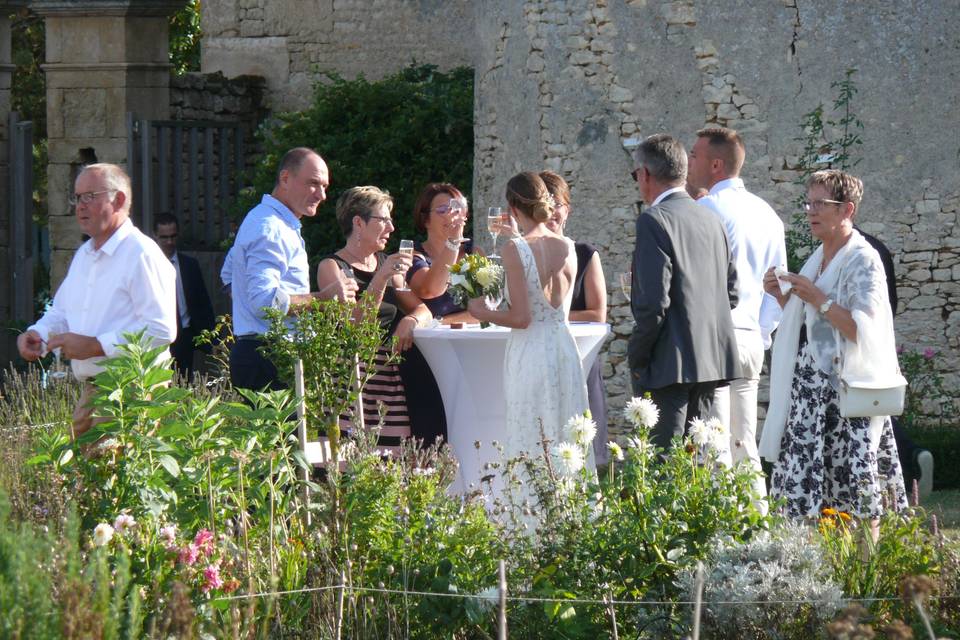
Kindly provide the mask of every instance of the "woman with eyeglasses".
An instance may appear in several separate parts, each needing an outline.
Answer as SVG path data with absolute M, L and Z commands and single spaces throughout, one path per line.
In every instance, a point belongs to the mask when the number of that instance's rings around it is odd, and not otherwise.
M 883 267 L 877 251 L 852 227 L 864 189 L 861 180 L 836 169 L 815 172 L 808 181 L 806 208 L 811 234 L 822 242 L 797 274 L 787 274 L 771 267 L 764 276 L 764 288 L 784 309 L 773 347 L 769 407 L 762 433 L 760 454 L 775 465 L 771 479 L 771 499 L 783 499 L 786 516 L 815 520 L 826 507 L 868 520 L 875 541 L 878 534 L 878 519 L 886 508 L 898 510 L 907 506 L 899 462 L 890 417 L 841 417 L 839 406 L 840 362 L 845 375 L 883 384 L 899 377 L 892 316 Z
M 413 329 L 430 320 L 430 312 L 411 291 L 402 291 L 403 275 L 410 267 L 411 259 L 409 255 L 398 253 L 389 256 L 383 251 L 394 228 L 392 217 L 393 200 L 389 194 L 371 185 L 349 188 L 339 198 L 336 207 L 336 217 L 346 238 L 345 246 L 320 261 L 317 271 L 317 281 L 321 299 L 349 300 L 354 290 L 357 297 L 371 298 L 378 311 L 378 319 L 387 337 L 377 356 L 376 370 L 363 391 L 364 424 L 373 425 L 380 423 L 380 404 L 386 407 L 379 443 L 382 448 L 399 449 L 400 439 L 411 436 L 406 394 L 396 363 L 387 363 L 391 351 L 402 352 L 413 346 Z
M 577 261 L 577 269 L 569 315 L 569 321 L 594 322 L 606 322 L 607 303 L 606 296 L 606 286 L 599 253 L 592 245 L 582 242 L 574 242 Z M 597 357 L 586 378 L 589 403 L 591 415 L 597 426 L 597 433 L 592 443 L 597 466 L 605 466 L 609 461 L 606 393 L 601 372 L 601 359 Z M 570 189 L 566 181 L 557 173 L 543 170 L 540 175 L 555 203 L 553 215 L 547 220 L 546 225 L 552 232 L 565 235 L 565 227 L 570 211 Z
M 458 188 L 448 183 L 430 183 L 424 188 L 416 202 L 414 210 L 414 222 L 419 231 L 426 234 L 426 240 L 415 245 L 413 264 L 407 274 L 407 280 L 410 288 L 427 306 L 436 318 L 446 323 L 476 321 L 463 307 L 456 304 L 447 292 L 450 267 L 466 254 L 473 251 L 473 241 L 463 237 L 464 227 L 470 215 L 466 199 Z

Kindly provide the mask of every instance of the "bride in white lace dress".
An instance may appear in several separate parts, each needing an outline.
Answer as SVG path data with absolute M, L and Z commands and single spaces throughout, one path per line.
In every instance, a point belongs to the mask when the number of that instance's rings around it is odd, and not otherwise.
M 542 455 L 544 439 L 549 449 L 561 442 L 572 442 L 572 435 L 563 432 L 566 423 L 573 415 L 582 415 L 588 408 L 587 392 L 578 349 L 567 322 L 577 268 L 577 260 L 573 242 L 549 230 L 544 223 L 551 217 L 553 206 L 546 186 L 536 173 L 525 172 L 513 177 L 508 183 L 506 193 L 507 203 L 523 234 L 507 243 L 501 251 L 506 278 L 508 309 L 488 310 L 480 299 L 470 301 L 469 310 L 477 319 L 513 328 L 507 342 L 503 376 L 506 405 L 507 438 L 504 453 L 508 459 L 526 453 L 534 457 Z M 592 447 L 587 444 L 587 468 L 594 468 Z

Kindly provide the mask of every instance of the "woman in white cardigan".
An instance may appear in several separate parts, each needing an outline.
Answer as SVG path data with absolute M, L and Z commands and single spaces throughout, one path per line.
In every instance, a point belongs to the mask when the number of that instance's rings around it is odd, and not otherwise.
M 838 405 L 839 365 L 842 361 L 845 377 L 879 382 L 900 379 L 892 318 L 883 268 L 878 254 L 852 226 L 862 194 L 862 181 L 835 169 L 815 172 L 808 181 L 806 209 L 812 235 L 822 242 L 797 275 L 769 270 L 764 277 L 765 291 L 777 299 L 785 311 L 774 342 L 771 371 L 770 404 L 761 439 L 760 454 L 775 464 L 771 480 L 771 498 L 785 500 L 785 515 L 796 518 L 814 518 L 829 507 L 870 521 L 875 538 L 878 518 L 886 508 L 898 510 L 906 506 L 902 475 L 889 417 L 863 418 L 841 418 Z

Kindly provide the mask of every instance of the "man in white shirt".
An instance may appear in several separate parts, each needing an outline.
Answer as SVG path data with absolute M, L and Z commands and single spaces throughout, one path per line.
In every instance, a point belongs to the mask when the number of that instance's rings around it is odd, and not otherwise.
M 698 138 L 689 154 L 688 184 L 691 189 L 707 189 L 709 193 L 696 201 L 713 211 L 723 224 L 738 274 L 738 304 L 730 311 L 734 325 L 743 377 L 717 389 L 714 400 L 714 415 L 730 428 L 733 461 L 747 460 L 757 472 L 761 471 L 756 441 L 757 391 L 765 350 L 770 347 L 772 333 L 780 321 L 781 306 L 763 290 L 763 276 L 770 267 L 786 267 L 786 257 L 784 225 L 772 208 L 763 200 L 747 191 L 739 175 L 745 159 L 745 147 L 738 133 L 730 129 L 715 127 L 697 131 Z M 762 477 L 754 485 L 761 498 L 767 495 Z M 757 500 L 758 507 L 765 511 L 766 500 Z
M 156 243 L 133 226 L 129 218 L 132 188 L 129 178 L 120 166 L 103 163 L 86 166 L 77 177 L 71 204 L 75 204 L 78 225 L 89 238 L 77 251 L 66 276 L 56 293 L 51 307 L 39 320 L 18 337 L 17 344 L 21 356 L 28 361 L 36 360 L 47 352 L 59 349 L 61 356 L 70 359 L 74 375 L 85 384 L 73 417 L 73 437 L 79 436 L 92 426 L 92 409 L 88 406 L 94 391 L 93 385 L 85 381 L 103 370 L 98 363 L 106 357 L 114 356 L 125 341 L 123 334 L 144 330 L 156 345 L 172 343 L 176 335 L 175 269 Z

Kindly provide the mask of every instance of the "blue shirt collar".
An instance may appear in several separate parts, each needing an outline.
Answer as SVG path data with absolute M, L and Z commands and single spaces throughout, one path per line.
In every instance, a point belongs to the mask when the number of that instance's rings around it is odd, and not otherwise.
M 284 222 L 293 229 L 299 231 L 302 225 L 300 219 L 284 204 L 270 194 L 264 194 L 261 201 L 262 204 L 275 210 Z

